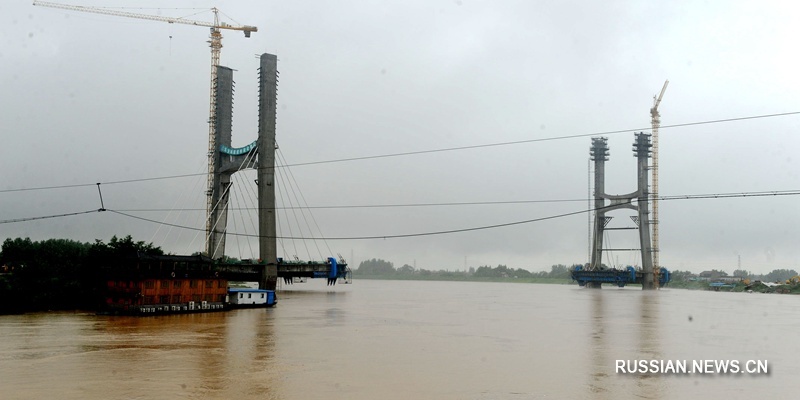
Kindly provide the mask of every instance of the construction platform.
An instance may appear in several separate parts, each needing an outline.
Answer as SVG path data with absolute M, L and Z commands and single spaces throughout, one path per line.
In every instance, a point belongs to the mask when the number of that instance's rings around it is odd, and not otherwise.
M 314 279 L 323 278 L 328 279 L 328 285 L 334 285 L 341 279 L 346 284 L 352 283 L 352 273 L 347 264 L 344 260 L 329 257 L 324 261 L 308 261 L 296 260 L 292 261 L 281 258 L 277 258 L 277 272 L 278 278 L 282 278 L 285 284 L 291 284 L 306 281 L 298 278 L 310 278 Z M 242 260 L 234 264 L 217 264 L 216 269 L 230 281 L 257 281 L 267 265 L 249 260 Z
M 644 274 L 642 270 L 638 270 L 631 266 L 629 266 L 624 269 L 616 269 L 616 268 L 596 270 L 584 270 L 582 266 L 577 266 L 571 273 L 571 278 L 581 286 L 585 286 L 590 283 L 597 284 L 608 283 L 623 287 L 628 284 L 642 284 Z M 670 282 L 670 273 L 667 269 L 662 267 L 659 271 L 659 287 L 664 287 Z

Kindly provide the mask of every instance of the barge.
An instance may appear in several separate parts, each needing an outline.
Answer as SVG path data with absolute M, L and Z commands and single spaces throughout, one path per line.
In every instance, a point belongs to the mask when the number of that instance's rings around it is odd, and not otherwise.
M 264 266 L 253 264 L 247 266 L 219 264 L 204 256 L 149 255 L 138 253 L 137 254 L 109 265 L 102 269 L 100 286 L 101 298 L 98 313 L 103 314 L 147 315 L 210 312 L 222 311 L 243 306 L 254 307 L 271 307 L 277 303 L 275 291 L 269 290 L 229 288 L 229 278 L 257 281 Z M 250 279 L 242 279 L 251 275 Z

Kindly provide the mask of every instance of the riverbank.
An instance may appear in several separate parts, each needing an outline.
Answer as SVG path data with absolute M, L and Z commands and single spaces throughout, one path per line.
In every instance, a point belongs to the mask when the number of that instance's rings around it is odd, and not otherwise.
M 553 278 L 533 277 L 525 278 L 503 277 L 479 277 L 428 275 L 401 275 L 358 275 L 353 279 L 369 280 L 440 281 L 469 282 L 521 283 L 568 285 L 573 285 L 577 283 L 568 278 Z M 708 281 L 672 281 L 665 288 L 675 289 L 698 290 L 728 292 L 746 292 L 751 291 L 757 293 L 800 294 L 800 284 L 769 285 L 759 282 L 751 284 L 738 283 L 728 286 L 715 288 L 710 286 Z M 626 286 L 639 286 L 634 283 Z
M 726 286 L 714 288 L 709 287 L 709 282 L 705 281 L 683 281 L 679 282 L 671 282 L 668 287 L 695 290 L 707 290 L 731 292 L 745 292 L 766 293 L 789 294 L 800 294 L 800 284 L 767 284 L 758 282 L 747 284 L 740 282 Z
M 468 277 L 464 276 L 420 275 L 355 275 L 353 279 L 376 280 L 396 280 L 419 281 L 446 281 L 469 282 L 489 282 L 512 283 L 527 283 L 554 284 L 567 285 L 576 283 L 568 278 L 556 278 L 534 277 L 519 278 L 509 277 Z

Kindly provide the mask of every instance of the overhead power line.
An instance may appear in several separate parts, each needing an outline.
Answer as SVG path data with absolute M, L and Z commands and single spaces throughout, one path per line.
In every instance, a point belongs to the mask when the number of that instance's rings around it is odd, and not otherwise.
M 131 209 L 111 210 L 102 208 L 93 210 L 60 214 L 12 219 L 0 220 L 0 224 L 23 222 L 79 215 L 105 211 L 109 211 L 132 218 L 179 228 L 205 232 L 205 229 L 166 223 L 125 213 L 127 212 L 172 211 L 205 211 L 205 209 Z M 659 200 L 685 200 L 760 197 L 770 197 L 800 195 L 800 190 L 783 190 L 775 191 L 733 192 L 727 193 L 659 196 Z M 310 208 L 361 208 L 386 207 L 450 206 L 500 204 L 541 203 L 566 202 L 583 202 L 587 199 L 564 199 L 562 200 L 536 200 L 514 201 L 478 202 L 444 203 L 394 204 L 374 205 L 329 206 L 307 207 Z M 537 220 L 529 220 L 505 224 L 493 225 L 485 227 L 471 228 L 466 230 L 485 229 L 531 222 L 535 222 Z M 544 219 L 550 219 L 587 212 L 596 211 L 591 209 L 555 216 L 548 217 Z M 417 234 L 394 236 L 375 236 L 363 238 L 383 238 L 428 235 L 429 234 Z M 229 235 L 258 237 L 258 235 L 247 235 L 228 232 Z M 279 237 L 285 239 L 324 239 L 317 238 Z M 455 230 L 453 231 L 444 231 L 444 233 L 453 233 L 465 230 Z M 335 239 L 361 239 L 359 238 L 332 238 Z M 232 208 L 232 210 L 247 209 L 252 208 Z
M 553 203 L 586 201 L 586 199 L 560 199 L 558 200 L 526 200 L 504 201 L 461 202 L 425 203 L 391 204 L 337 205 L 305 206 L 294 206 L 276 207 L 276 209 L 283 209 L 287 210 L 296 209 L 348 209 L 371 208 L 393 208 L 416 207 L 456 206 L 481 205 L 525 204 L 534 203 Z M 197 208 L 172 209 L 156 208 L 150 209 L 142 208 L 137 209 L 120 209 L 116 211 L 133 212 L 155 212 L 178 211 L 205 211 L 205 209 Z M 229 208 L 229 210 L 257 210 L 257 207 L 240 207 L 238 208 Z
M 658 200 L 674 200 L 697 199 L 713 199 L 728 198 L 751 197 L 785 196 L 790 195 L 800 195 L 800 190 L 786 190 L 782 191 L 766 191 L 744 192 L 737 192 L 713 194 L 683 195 L 662 196 L 658 196 Z
M 465 202 L 459 202 L 388 204 L 335 205 L 307 206 L 296 206 L 276 207 L 276 209 L 349 209 L 372 208 L 395 208 L 418 207 L 439 207 L 485 205 L 502 205 L 525 204 L 550 203 L 585 202 L 594 198 L 583 198 L 581 199 L 551 199 L 529 200 L 487 201 Z M 763 196 L 779 196 L 800 194 L 800 190 L 782 190 L 777 191 L 734 192 L 728 193 L 686 195 L 658 196 L 658 200 L 700 199 L 709 198 L 744 197 Z M 138 208 L 136 209 L 120 209 L 116 211 L 127 212 L 161 212 L 184 211 L 207 211 L 203 208 L 174 208 L 170 209 L 160 208 Z M 257 207 L 232 207 L 228 210 L 257 210 Z M 649 197 L 653 199 L 657 197 Z
M 335 163 L 417 155 L 475 149 L 561 140 L 625 133 L 648 130 L 649 126 L 640 128 L 628 129 L 541 138 L 504 142 L 434 149 L 364 156 L 281 165 L 275 166 L 279 168 Z M 663 129 L 702 125 L 758 119 L 788 116 L 800 114 L 800 111 L 788 112 L 702 121 L 660 126 Z M 194 173 L 192 174 L 183 174 L 102 182 L 98 182 L 106 185 L 130 183 L 179 178 L 208 175 L 204 173 Z M 60 189 L 93 186 L 99 183 L 83 183 L 85 184 L 58 185 L 24 188 L 2 189 L 0 193 L 6 193 L 28 191 Z
M 19 222 L 24 222 L 38 220 L 48 219 L 79 215 L 92 213 L 106 211 L 103 209 L 94 209 L 96 210 L 91 210 L 79 212 L 68 213 L 52 215 L 32 217 L 13 219 L 4 220 L 0 220 L 0 224 L 14 223 Z
M 81 184 L 61 185 L 45 186 L 26 188 L 5 189 L 0 191 L 0 193 L 31 191 L 59 189 L 95 186 L 99 184 L 108 185 L 130 183 L 150 181 L 170 179 L 199 176 L 204 176 L 208 173 L 194 173 L 190 174 L 184 174 L 155 177 L 110 181 L 106 182 L 88 183 Z
M 425 154 L 474 149 L 522 144 L 589 137 L 625 133 L 648 130 L 650 127 L 642 128 L 628 129 L 560 136 L 544 138 L 531 139 L 475 145 L 444 148 L 377 155 L 346 158 L 291 164 L 285 166 L 289 167 L 344 162 L 413 155 Z M 800 111 L 791 112 L 741 117 L 666 125 L 660 127 L 661 129 L 683 127 L 728 122 L 793 115 L 800 114 Z
M 497 228 L 543 221 L 594 211 L 595 210 L 582 210 L 573 212 L 533 219 L 506 223 L 459 229 L 442 231 L 388 235 L 366 236 L 342 237 L 297 237 L 275 236 L 276 239 L 297 240 L 360 240 L 401 238 L 438 235 L 457 233 Z M 204 229 L 165 223 L 150 219 L 136 216 L 122 212 L 108 209 L 111 212 L 128 217 L 148 222 L 162 224 L 184 229 L 204 231 Z M 245 237 L 271 238 L 270 236 L 262 235 L 227 232 L 227 235 Z
M 364 240 L 385 239 L 404 238 L 441 235 L 491 229 L 551 220 L 606 209 L 614 206 L 608 205 L 601 207 L 588 209 L 531 219 L 482 226 L 448 230 L 402 234 L 344 237 L 310 237 L 276 236 L 275 239 L 300 240 Z M 796 191 L 779 191 L 757 192 L 727 193 L 694 195 L 664 196 L 659 199 L 663 200 L 712 199 L 743 197 L 755 197 L 800 195 L 800 190 Z M 183 229 L 199 231 L 204 231 L 204 229 L 163 222 L 126 213 L 121 211 L 108 209 L 108 211 L 131 218 L 153 223 L 166 225 Z M 243 237 L 272 237 L 262 235 L 227 232 L 227 235 Z

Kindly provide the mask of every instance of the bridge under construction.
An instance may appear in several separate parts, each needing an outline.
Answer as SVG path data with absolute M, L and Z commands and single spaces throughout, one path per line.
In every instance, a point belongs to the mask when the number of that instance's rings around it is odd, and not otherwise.
M 621 287 L 627 284 L 641 284 L 644 290 L 652 290 L 669 283 L 669 272 L 663 268 L 656 270 L 653 265 L 653 249 L 651 244 L 648 181 L 648 161 L 651 156 L 651 135 L 636 132 L 633 147 L 634 155 L 637 159 L 637 190 L 628 194 L 610 195 L 605 192 L 605 163 L 610 155 L 606 137 L 593 138 L 590 151 L 591 159 L 594 163 L 594 217 L 592 233 L 591 261 L 586 268 L 579 267 L 572 271 L 572 278 L 582 286 L 600 288 L 603 283 L 612 283 Z M 625 229 L 638 230 L 639 249 L 605 249 L 603 239 L 607 230 Z M 621 269 L 609 268 L 602 263 L 603 253 L 609 251 L 631 251 L 640 253 L 642 269 L 637 271 L 632 267 Z M 606 213 L 620 209 L 629 209 L 637 211 L 637 216 L 630 216 L 635 225 L 631 227 L 609 228 L 608 225 L 613 217 L 606 216 Z
M 345 261 L 332 256 L 320 261 L 290 261 L 278 256 L 277 241 L 275 167 L 277 99 L 278 72 L 276 55 L 264 53 L 260 56 L 258 116 L 258 134 L 256 140 L 246 146 L 238 148 L 232 147 L 232 118 L 234 85 L 232 68 L 217 66 L 216 77 L 212 89 L 215 107 L 211 120 L 213 134 L 209 146 L 209 180 L 206 235 L 206 255 L 215 261 L 221 259 L 225 253 L 228 213 L 233 173 L 254 168 L 257 176 L 258 232 L 259 257 L 257 261 L 249 260 L 241 264 L 241 270 L 259 271 L 259 289 L 275 290 L 278 278 L 283 278 L 289 284 L 293 278 L 326 278 L 329 285 L 334 285 L 340 278 L 349 283 L 351 273 Z M 254 280 L 254 274 L 246 274 L 238 277 L 242 280 Z

